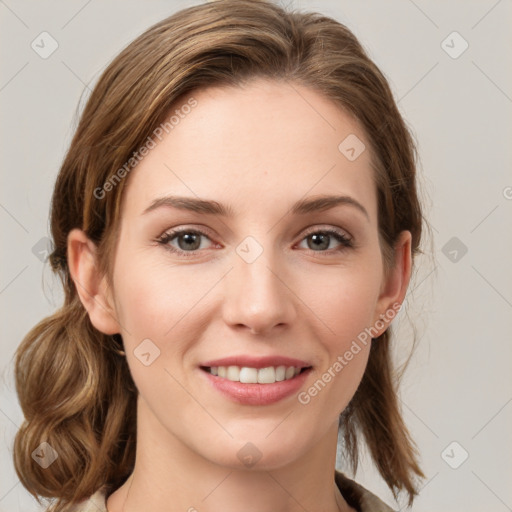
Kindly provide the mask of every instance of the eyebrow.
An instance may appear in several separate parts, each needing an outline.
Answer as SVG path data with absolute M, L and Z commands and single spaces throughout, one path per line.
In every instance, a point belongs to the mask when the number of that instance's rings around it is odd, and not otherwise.
M 226 206 L 216 201 L 190 197 L 180 196 L 165 196 L 156 199 L 143 211 L 142 216 L 156 209 L 163 207 L 172 207 L 201 214 L 206 214 L 217 215 L 225 217 L 230 217 L 234 216 L 234 211 L 230 206 Z M 323 211 L 333 208 L 340 205 L 346 205 L 354 207 L 369 219 L 369 214 L 363 205 L 353 198 L 349 196 L 327 195 L 320 195 L 297 201 L 291 208 L 291 213 L 297 215 L 302 215 L 314 212 Z

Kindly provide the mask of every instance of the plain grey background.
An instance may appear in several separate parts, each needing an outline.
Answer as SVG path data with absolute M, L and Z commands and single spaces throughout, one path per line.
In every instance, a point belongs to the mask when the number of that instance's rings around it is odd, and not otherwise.
M 332 16 L 352 29 L 389 79 L 402 112 L 417 139 L 421 158 L 420 183 L 433 235 L 432 245 L 427 241 L 404 310 L 417 327 L 418 345 L 402 383 L 401 396 L 405 419 L 418 445 L 427 478 L 413 511 L 512 511 L 512 379 L 511 375 L 512 279 L 512 169 L 512 75 L 510 63 L 512 6 L 510 0 L 451 1 L 399 0 L 388 1 L 296 0 L 286 4 Z M 60 306 L 62 295 L 58 281 L 53 278 L 45 258 L 49 206 L 53 184 L 75 126 L 75 115 L 84 88 L 91 88 L 106 65 L 128 43 L 154 23 L 197 1 L 122 0 L 54 1 L 0 0 L 1 54 L 0 90 L 2 167 L 0 195 L 0 223 L 2 235 L 0 290 L 2 336 L 0 408 L 0 511 L 38 511 L 34 501 L 18 481 L 11 462 L 13 436 L 23 419 L 13 386 L 12 358 L 19 342 L 32 326 Z M 368 457 L 364 457 L 355 479 L 399 509 Z M 397 333 L 396 361 L 403 361 L 410 347 L 411 328 L 402 311 L 393 324 Z M 39 54 L 52 49 L 52 45 L 59 45 L 50 56 Z

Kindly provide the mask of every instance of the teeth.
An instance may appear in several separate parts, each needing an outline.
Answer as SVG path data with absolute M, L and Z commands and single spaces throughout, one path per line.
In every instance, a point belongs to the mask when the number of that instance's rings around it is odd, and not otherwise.
M 269 367 L 258 369 L 249 367 L 229 366 L 220 366 L 216 367 L 206 368 L 213 375 L 225 378 L 231 381 L 245 383 L 252 383 L 269 384 L 285 380 L 289 380 L 300 373 L 301 367 L 285 366 Z
M 281 381 L 285 380 L 286 374 L 286 367 L 284 366 L 278 366 L 275 370 L 275 380 L 277 381 Z

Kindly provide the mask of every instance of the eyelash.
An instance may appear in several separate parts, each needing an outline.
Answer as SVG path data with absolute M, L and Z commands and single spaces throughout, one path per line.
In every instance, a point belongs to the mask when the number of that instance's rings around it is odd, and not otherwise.
M 171 252 L 188 258 L 195 257 L 200 250 L 186 251 L 170 246 L 169 242 L 178 236 L 184 234 L 191 234 L 200 235 L 210 239 L 207 233 L 200 230 L 184 228 L 186 229 L 177 229 L 166 232 L 155 240 L 155 241 Z M 308 249 L 310 252 L 331 255 L 334 252 L 341 252 L 354 247 L 352 239 L 349 238 L 340 231 L 330 228 L 320 229 L 306 233 L 300 242 L 312 235 L 319 234 L 330 235 L 336 239 L 341 245 L 341 247 L 324 251 L 315 251 Z

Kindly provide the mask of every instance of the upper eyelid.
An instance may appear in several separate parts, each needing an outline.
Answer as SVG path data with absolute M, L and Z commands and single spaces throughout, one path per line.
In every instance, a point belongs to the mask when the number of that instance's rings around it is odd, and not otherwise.
M 177 233 L 195 231 L 201 232 L 203 234 L 208 234 L 213 232 L 210 228 L 200 225 L 202 226 L 197 227 L 193 225 L 189 227 L 185 225 L 185 227 L 179 226 L 175 228 L 169 228 L 163 231 L 162 235 L 173 232 Z M 323 229 L 328 230 L 339 230 L 345 232 L 348 236 L 350 233 L 347 229 L 327 224 L 313 224 L 301 229 L 299 233 L 301 232 L 320 231 Z
M 343 228 L 333 226 L 325 225 L 324 226 L 320 225 L 315 225 L 305 228 L 304 233 L 307 234 L 314 232 L 320 231 L 327 231 L 325 232 L 332 231 L 341 232 L 345 234 L 349 239 L 353 238 L 352 234 L 347 230 Z

